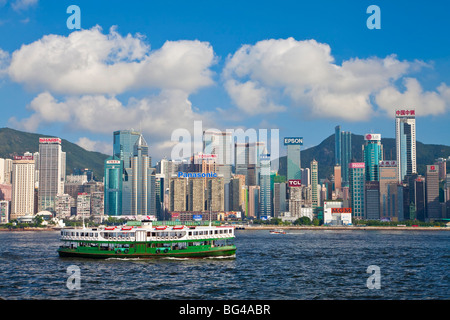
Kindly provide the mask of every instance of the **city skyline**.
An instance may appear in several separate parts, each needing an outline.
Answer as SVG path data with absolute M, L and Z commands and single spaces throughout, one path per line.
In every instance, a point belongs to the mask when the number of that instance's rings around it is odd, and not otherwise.
M 132 3 L 123 4 L 78 2 L 81 12 L 81 30 L 69 30 L 66 25 L 68 2 L 48 3 L 36 0 L 28 7 L 5 1 L 0 3 L 0 85 L 4 116 L 0 126 L 64 138 L 88 149 L 111 155 L 110 132 L 135 128 L 144 134 L 154 159 L 158 160 L 171 149 L 170 134 L 179 127 L 192 131 L 193 121 L 203 121 L 205 128 L 253 128 L 280 129 L 280 137 L 301 136 L 304 140 L 302 151 L 318 144 L 327 137 L 336 125 L 341 125 L 343 130 L 358 134 L 379 133 L 384 137 L 395 138 L 393 109 L 416 109 L 417 142 L 449 145 L 442 131 L 449 120 L 450 85 L 450 42 L 441 30 L 448 30 L 448 20 L 436 18 L 449 4 L 442 7 L 422 6 L 417 2 L 396 2 L 378 1 L 382 18 L 381 30 L 370 30 L 366 27 L 367 5 L 354 1 L 342 2 L 296 3 L 274 6 L 269 2 L 240 4 L 241 10 L 232 10 L 233 5 L 173 2 L 169 5 Z M 411 24 L 410 17 L 421 17 Z M 87 78 L 87 70 L 96 70 Z M 82 61 L 91 61 L 92 65 L 84 65 Z M 170 60 L 177 67 L 170 69 Z

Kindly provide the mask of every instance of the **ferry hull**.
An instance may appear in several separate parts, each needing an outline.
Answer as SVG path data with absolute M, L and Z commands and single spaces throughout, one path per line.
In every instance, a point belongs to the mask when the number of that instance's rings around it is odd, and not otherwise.
M 231 247 L 214 249 L 204 251 L 182 252 L 154 253 L 117 253 L 113 251 L 107 253 L 101 252 L 88 252 L 78 251 L 75 249 L 64 248 L 60 248 L 58 251 L 60 257 L 68 257 L 89 258 L 96 259 L 119 258 L 129 258 L 152 259 L 172 257 L 179 258 L 201 258 L 210 257 L 227 256 L 231 256 L 235 255 L 236 249 L 234 246 L 229 246 Z

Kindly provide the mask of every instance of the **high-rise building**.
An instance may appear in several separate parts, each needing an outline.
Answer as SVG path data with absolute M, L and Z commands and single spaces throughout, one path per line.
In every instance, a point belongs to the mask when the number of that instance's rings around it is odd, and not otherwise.
M 342 165 L 342 155 L 341 140 L 342 142 L 341 133 L 341 126 L 339 125 L 335 127 L 335 165 Z
M 423 177 L 420 176 L 415 179 L 414 184 L 414 196 L 415 210 L 416 218 L 421 221 L 425 221 L 427 219 L 426 208 L 426 194 L 425 181 Z
M 365 185 L 364 204 L 365 206 L 364 211 L 365 215 L 365 219 L 374 220 L 380 220 L 380 188 L 379 181 L 365 181 Z
M 287 159 L 286 157 L 287 165 L 287 180 L 296 179 L 301 179 L 301 161 L 300 150 L 303 143 L 303 138 L 299 137 L 289 137 L 284 139 L 284 145 L 287 146 Z
M 343 169 L 341 173 L 342 173 L 342 185 L 344 186 L 348 186 L 349 182 L 349 172 L 348 168 L 352 158 L 352 137 L 351 132 L 346 131 L 342 131 L 341 134 L 341 168 Z
M 202 212 L 210 208 L 205 208 L 206 204 L 205 195 L 206 197 L 205 190 L 205 185 L 206 179 L 202 178 L 192 178 L 188 180 L 188 211 L 195 211 Z
M 187 179 L 181 177 L 179 178 L 175 176 L 169 179 L 170 183 L 169 184 L 169 211 L 187 211 Z
M 77 197 L 76 204 L 77 216 L 88 217 L 90 216 L 91 208 L 90 209 L 91 202 L 91 198 L 90 194 L 86 193 L 79 193 Z
M 55 212 L 55 199 L 56 195 L 64 193 L 64 188 L 66 161 L 66 154 L 62 151 L 60 138 L 39 138 L 39 180 L 38 203 L 38 211 L 48 210 L 47 211 Z
M 215 212 L 220 211 L 224 211 L 225 199 L 224 178 L 219 176 L 220 177 L 210 177 L 206 178 L 207 182 L 207 195 L 206 210 L 208 211 L 210 210 Z
M 112 216 L 118 216 L 122 215 L 122 177 L 123 167 L 122 160 L 115 156 L 113 156 L 106 159 L 104 165 L 104 214 Z
M 365 145 L 362 146 L 362 150 L 365 167 L 366 181 L 379 181 L 379 162 L 383 160 L 383 147 L 381 143 L 381 134 L 365 134 Z
M 255 218 L 258 216 L 259 208 L 259 195 L 260 187 L 258 186 L 249 186 L 248 189 L 248 216 L 251 217 Z
M 11 213 L 10 219 L 13 220 L 21 216 L 29 215 L 33 215 L 34 213 L 35 173 L 35 162 L 32 156 L 16 156 L 13 161 L 12 178 L 12 190 Z
M 427 165 L 426 178 L 425 176 L 426 184 L 426 202 L 427 220 L 432 220 L 441 218 L 441 208 L 439 200 L 439 167 L 435 165 Z
M 318 162 L 314 159 L 313 159 L 310 164 L 311 168 L 311 194 L 313 213 L 314 213 L 319 204 L 318 182 Z
M 390 218 L 393 214 L 391 212 L 391 207 L 389 207 L 389 198 L 388 185 L 398 185 L 398 179 L 397 162 L 394 160 L 379 161 L 379 181 L 380 213 L 380 219 L 386 219 Z
M 203 132 L 203 153 L 207 155 L 215 155 L 215 169 L 217 173 L 223 177 L 225 184 L 228 184 L 231 178 L 232 172 L 232 132 L 222 132 L 214 130 L 207 130 Z
M 435 165 L 437 165 L 439 168 L 439 180 L 445 180 L 446 178 L 447 173 L 446 168 L 447 160 L 443 158 L 438 158 L 437 160 L 436 158 Z
M 130 159 L 131 163 L 131 170 L 128 171 L 131 173 L 131 215 L 156 215 L 156 208 L 155 201 L 156 197 L 155 184 L 155 169 L 151 167 L 151 159 L 148 154 L 148 146 L 143 136 L 140 135 L 133 148 L 133 155 Z M 122 212 L 125 213 L 125 208 L 122 207 Z
M 399 182 L 403 181 L 406 175 L 410 175 L 417 172 L 416 163 L 416 139 L 415 116 L 415 110 L 396 110 L 396 115 L 395 120 L 396 126 L 396 149 L 398 169 L 398 174 Z
M 249 142 L 245 143 L 235 143 L 235 174 L 245 175 L 245 180 L 247 185 L 259 185 L 260 171 L 260 155 L 264 152 L 265 146 L 265 142 Z
M 122 170 L 122 175 L 121 190 L 120 192 L 122 196 L 121 203 L 121 211 L 120 209 L 122 215 L 131 215 L 132 209 L 132 177 L 131 158 L 133 157 L 134 149 L 134 145 L 141 135 L 140 132 L 133 130 L 121 130 L 113 132 L 113 156 L 121 160 Z
M 364 202 L 365 168 L 365 162 L 351 162 L 349 165 L 349 197 L 353 215 L 352 218 L 357 219 L 365 219 L 364 206 Z
M 270 159 L 270 154 L 267 154 L 267 150 L 266 153 L 261 154 L 260 159 L 261 166 L 260 183 L 260 201 L 259 212 L 260 216 L 265 217 L 271 217 L 271 180 L 270 173 L 271 175 L 270 168 L 271 164 Z
M 287 184 L 285 183 L 274 183 L 274 198 L 273 196 L 274 217 L 279 217 L 282 212 L 286 212 L 287 210 L 287 206 L 286 197 L 287 189 L 286 191 Z

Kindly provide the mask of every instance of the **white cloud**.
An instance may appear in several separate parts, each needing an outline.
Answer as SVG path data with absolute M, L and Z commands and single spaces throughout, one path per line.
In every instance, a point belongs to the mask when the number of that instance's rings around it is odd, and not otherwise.
M 343 61 L 341 65 L 336 64 L 329 45 L 318 42 L 314 40 L 298 41 L 292 38 L 286 39 L 271 39 L 258 42 L 254 45 L 245 45 L 232 55 L 228 57 L 223 73 L 223 77 L 226 90 L 237 107 L 248 114 L 252 115 L 260 113 L 275 112 L 285 109 L 282 104 L 297 109 L 301 109 L 306 117 L 323 117 L 340 118 L 353 121 L 367 120 L 373 113 L 375 106 L 370 102 L 379 91 L 389 87 L 395 87 L 394 83 L 410 72 L 415 71 L 427 65 L 420 61 L 400 61 L 394 54 L 384 58 L 372 57 L 364 59 L 355 58 Z
M 116 130 L 133 128 L 142 131 L 149 145 L 153 148 L 158 144 L 163 144 L 165 148 L 156 148 L 162 153 L 158 155 L 170 154 L 170 148 L 174 145 L 170 141 L 173 130 L 181 128 L 186 129 L 193 134 L 194 121 L 202 121 L 204 128 L 214 127 L 211 114 L 195 112 L 188 98 L 188 94 L 180 90 L 164 90 L 158 95 L 141 99 L 130 98 L 126 105 L 114 97 L 108 97 L 101 95 L 70 96 L 59 102 L 54 96 L 47 92 L 41 93 L 28 105 L 28 109 L 33 112 L 30 117 L 19 120 L 11 117 L 10 122 L 15 128 L 23 130 L 34 132 L 40 127 L 52 123 L 61 123 L 68 129 L 99 134 L 112 134 Z M 98 147 L 85 139 L 79 142 L 90 149 Z
M 38 1 L 39 0 L 15 0 L 17 1 L 13 1 L 11 5 L 13 9 L 13 10 L 18 11 L 26 10 L 31 7 L 37 5 Z
M 121 36 L 114 27 L 110 29 L 109 34 L 103 34 L 99 26 L 90 29 L 72 32 L 68 36 L 48 35 L 28 45 L 24 45 L 12 54 L 12 58 L 9 70 L 9 75 L 13 81 L 24 84 L 33 90 L 42 90 L 62 94 L 119 94 L 132 89 L 148 88 L 155 89 L 173 89 L 193 92 L 203 87 L 213 84 L 210 66 L 215 63 L 214 53 L 209 43 L 197 41 L 168 41 L 158 50 L 150 51 L 150 46 L 144 42 L 142 35 L 133 35 Z
M 390 86 L 381 90 L 376 97 L 376 102 L 380 108 L 386 112 L 388 116 L 394 117 L 395 115 L 394 110 L 404 108 L 415 109 L 417 116 L 438 115 L 446 112 L 450 105 L 450 88 L 443 84 L 439 87 L 437 91 L 425 91 L 417 80 L 413 78 L 404 78 L 404 84 L 405 88 L 404 92 L 400 92 L 396 87 Z

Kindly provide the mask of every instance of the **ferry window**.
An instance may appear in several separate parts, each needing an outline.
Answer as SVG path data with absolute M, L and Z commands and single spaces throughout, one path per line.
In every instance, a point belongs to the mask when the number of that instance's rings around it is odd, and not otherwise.
M 152 232 L 152 237 L 156 237 L 156 232 Z
M 150 237 L 151 236 L 151 232 L 147 232 L 147 237 Z
M 188 235 L 191 236 L 192 236 L 192 232 L 190 231 Z

